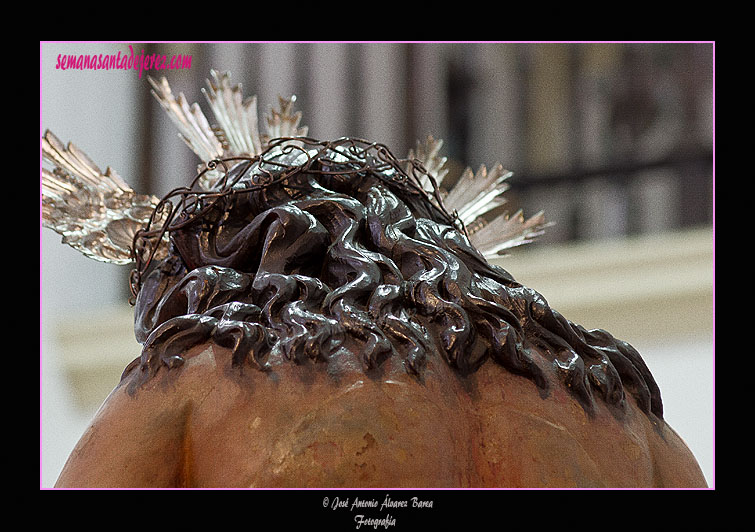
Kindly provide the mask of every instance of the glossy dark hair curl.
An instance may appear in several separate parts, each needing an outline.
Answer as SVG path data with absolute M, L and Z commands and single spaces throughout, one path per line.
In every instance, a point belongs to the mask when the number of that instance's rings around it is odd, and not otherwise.
M 413 194 L 386 178 L 383 170 L 362 165 L 357 172 L 338 172 L 338 164 L 311 164 L 303 172 L 288 174 L 288 180 L 248 193 L 222 196 L 197 219 L 170 233 L 171 254 L 144 274 L 136 302 L 136 334 L 143 346 L 143 354 L 126 369 L 123 376 L 138 372 L 141 383 L 163 367 L 173 368 L 182 365 L 187 348 L 209 341 L 233 350 L 233 364 L 267 370 L 281 363 L 325 363 L 348 360 L 370 373 L 389 357 L 399 357 L 408 373 L 421 378 L 427 357 L 441 357 L 462 376 L 473 372 L 489 360 L 529 379 L 544 392 L 548 386 L 543 360 L 553 365 L 566 386 L 589 413 L 594 411 L 596 396 L 621 412 L 627 391 L 633 395 L 642 410 L 662 418 L 661 392 L 636 349 L 601 330 L 586 330 L 553 311 L 540 294 L 516 282 L 508 272 L 487 262 L 468 241 L 464 231 L 431 208 L 421 194 Z M 241 175 L 235 187 L 250 177 Z

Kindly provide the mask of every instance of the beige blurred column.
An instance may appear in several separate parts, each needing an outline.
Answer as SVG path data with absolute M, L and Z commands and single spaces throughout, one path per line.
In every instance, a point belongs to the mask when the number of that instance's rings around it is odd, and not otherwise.
M 612 156 L 611 109 L 613 87 L 617 82 L 617 76 L 623 52 L 623 45 L 614 43 L 592 43 L 579 45 L 576 50 L 578 59 L 577 74 L 577 105 L 578 113 L 576 128 L 580 138 L 580 150 L 579 157 L 582 164 L 588 168 L 593 168 L 610 164 Z
M 360 44 L 360 68 L 361 72 L 360 89 L 360 101 L 361 113 L 359 127 L 359 135 L 387 145 L 397 156 L 402 157 L 415 142 L 405 140 L 405 108 L 406 102 L 405 53 L 404 44 L 380 43 Z
M 267 115 L 271 107 L 277 107 L 279 96 L 286 98 L 296 94 L 299 89 L 296 85 L 296 67 L 298 60 L 296 53 L 296 45 L 291 43 L 265 43 L 260 46 L 259 61 L 259 82 L 258 105 L 259 114 L 262 118 Z
M 411 142 L 422 141 L 429 135 L 441 139 L 448 139 L 447 82 L 447 62 L 448 44 L 440 43 L 422 43 L 413 46 L 411 55 L 412 99 L 412 110 L 415 139 L 407 139 Z
M 470 160 L 466 163 L 476 170 L 480 164 L 484 164 L 489 168 L 498 163 L 511 170 L 521 166 L 521 151 L 519 115 L 521 88 L 517 64 L 517 45 L 509 44 L 481 44 L 475 46 L 472 67 L 476 77 L 476 85 L 472 92 L 470 107 L 473 113 L 470 119 L 470 143 L 469 152 Z
M 350 71 L 348 47 L 354 45 L 330 43 L 316 43 L 311 45 L 310 53 L 308 98 L 310 111 L 309 115 L 304 120 L 309 127 L 309 136 L 320 139 L 332 139 L 353 135 L 347 130 L 350 105 L 353 105 L 353 99 L 349 92 L 349 79 Z
M 555 171 L 562 171 L 570 166 L 573 159 L 570 149 L 570 136 L 573 134 L 570 109 L 573 104 L 571 97 L 572 74 L 571 69 L 570 45 L 560 44 L 538 44 L 531 47 L 530 77 L 529 86 L 530 91 L 528 111 L 529 121 L 525 135 L 527 140 L 525 152 L 529 168 L 535 172 L 549 173 Z
M 578 110 L 573 134 L 579 136 L 576 142 L 580 153 L 574 154 L 584 168 L 591 169 L 609 165 L 612 161 L 612 147 L 614 139 L 611 129 L 612 99 L 611 88 L 622 57 L 621 45 L 606 43 L 577 45 L 576 52 L 578 60 L 575 71 L 575 100 L 572 105 Z M 610 177 L 603 175 L 591 180 L 580 187 L 577 199 L 577 207 L 580 214 L 577 230 L 580 237 L 590 239 L 613 237 L 628 233 L 629 227 L 629 198 L 625 188 Z
M 523 159 L 530 172 L 537 174 L 567 171 L 573 162 L 569 139 L 572 133 L 570 120 L 571 90 L 570 48 L 563 44 L 532 44 L 527 51 L 529 76 L 526 81 L 526 122 L 523 126 Z M 526 212 L 544 211 L 548 220 L 556 223 L 547 232 L 542 241 L 560 241 L 567 238 L 572 215 L 573 193 L 570 187 L 563 185 L 556 187 L 545 184 L 530 191 L 525 208 Z

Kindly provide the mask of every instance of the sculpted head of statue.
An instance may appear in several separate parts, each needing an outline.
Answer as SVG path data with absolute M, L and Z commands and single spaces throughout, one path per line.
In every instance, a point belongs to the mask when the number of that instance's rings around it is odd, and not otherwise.
M 144 280 L 136 299 L 137 337 L 145 345 L 141 358 L 127 369 L 149 377 L 161 367 L 178 367 L 189 347 L 206 340 L 234 349 L 234 364 L 250 364 L 261 370 L 285 363 L 321 363 L 333 375 L 342 367 L 376 371 L 387 357 L 398 357 L 407 372 L 420 378 L 427 357 L 441 358 L 461 375 L 470 374 L 489 361 L 528 378 L 545 392 L 544 359 L 532 356 L 533 348 L 544 354 L 588 412 L 597 398 L 621 410 L 628 390 L 645 411 L 662 416 L 660 392 L 637 351 L 603 331 L 587 331 L 563 318 L 536 292 L 521 285 L 504 269 L 489 264 L 471 243 L 462 224 L 430 199 L 386 147 L 353 139 L 325 142 L 299 138 L 279 142 L 258 158 L 238 162 L 221 175 L 212 189 L 200 194 L 188 192 L 175 201 L 168 257 L 139 274 Z

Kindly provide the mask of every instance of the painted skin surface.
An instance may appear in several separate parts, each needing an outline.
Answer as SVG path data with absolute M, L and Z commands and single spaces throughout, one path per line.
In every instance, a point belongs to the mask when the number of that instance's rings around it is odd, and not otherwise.
M 213 346 L 197 346 L 180 369 L 163 370 L 133 395 L 128 392 L 129 376 L 114 390 L 73 452 L 55 487 L 626 487 L 705 487 L 705 481 L 696 461 L 681 439 L 661 420 L 641 412 L 630 398 L 624 418 L 619 420 L 602 404 L 591 417 L 556 378 L 546 398 L 531 381 L 490 363 L 463 380 L 446 365 L 429 363 L 421 382 L 389 361 L 373 376 L 348 367 L 327 369 L 322 365 L 282 365 L 266 373 L 250 368 L 231 368 L 231 351 Z

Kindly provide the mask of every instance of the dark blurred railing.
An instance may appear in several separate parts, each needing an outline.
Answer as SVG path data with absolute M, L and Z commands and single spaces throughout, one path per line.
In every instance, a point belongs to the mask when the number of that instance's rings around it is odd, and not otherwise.
M 527 173 L 512 176 L 510 193 L 521 205 L 528 205 L 528 209 L 537 208 L 536 202 L 548 191 L 555 191 L 556 197 L 551 201 L 561 204 L 562 215 L 556 222 L 560 227 L 554 236 L 543 241 L 564 241 L 679 230 L 711 225 L 713 221 L 713 153 L 705 150 L 698 153 L 676 154 L 647 162 L 618 164 L 599 168 L 577 169 L 569 173 Z M 598 205 L 590 228 L 585 230 L 590 213 L 590 199 L 599 204 L 608 202 L 619 206 L 617 214 L 614 210 L 613 216 L 602 216 Z M 603 194 L 596 197 L 595 190 L 603 190 Z

